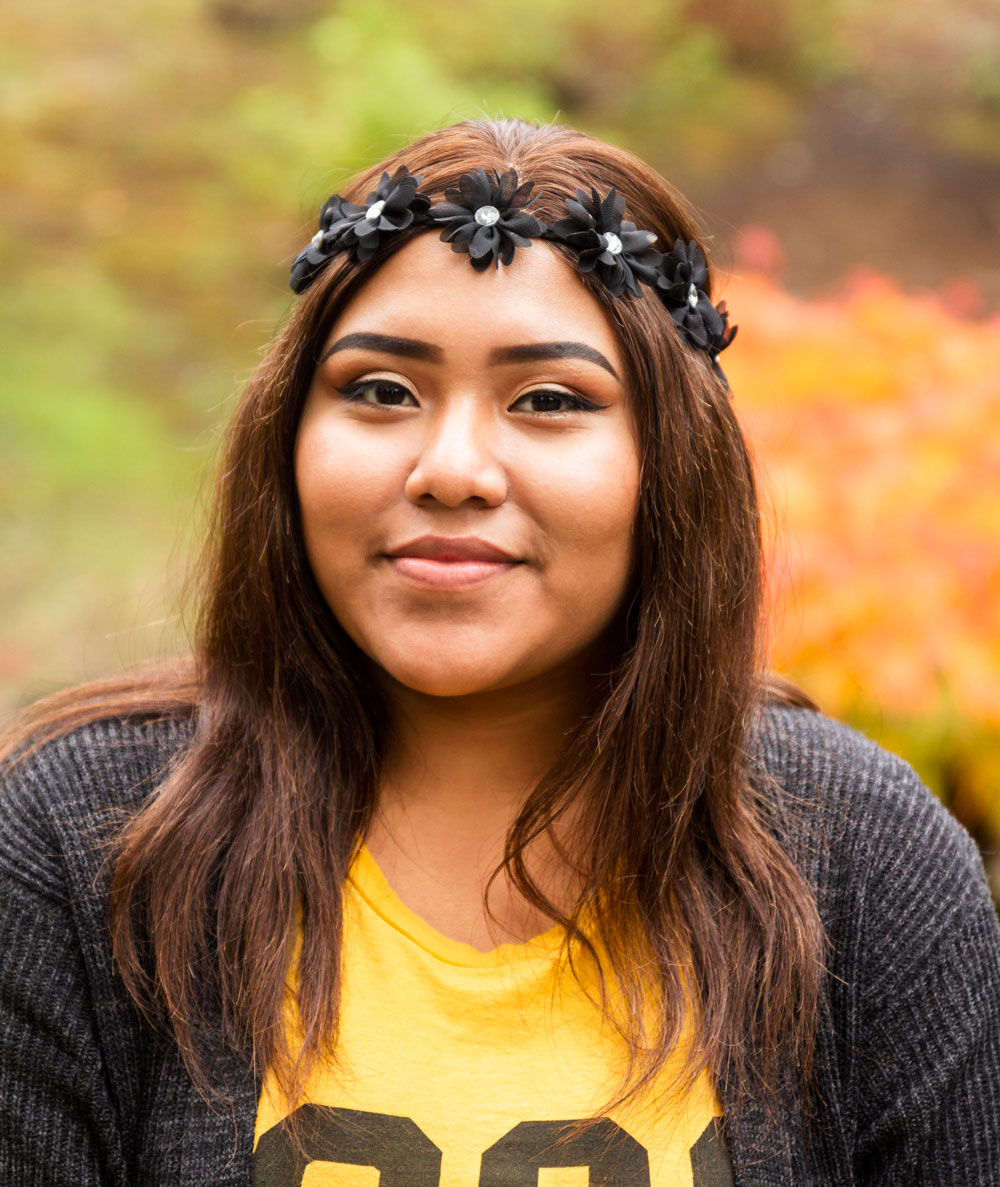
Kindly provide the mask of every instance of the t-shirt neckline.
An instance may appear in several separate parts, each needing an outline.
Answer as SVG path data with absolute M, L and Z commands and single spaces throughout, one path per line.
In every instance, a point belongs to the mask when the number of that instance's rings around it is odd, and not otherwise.
M 450 965 L 474 968 L 494 968 L 530 960 L 549 959 L 563 947 L 566 930 L 558 924 L 524 942 L 503 943 L 485 953 L 471 945 L 443 935 L 402 902 L 385 877 L 366 845 L 361 843 L 347 877 L 361 900 L 388 925 L 435 958 Z

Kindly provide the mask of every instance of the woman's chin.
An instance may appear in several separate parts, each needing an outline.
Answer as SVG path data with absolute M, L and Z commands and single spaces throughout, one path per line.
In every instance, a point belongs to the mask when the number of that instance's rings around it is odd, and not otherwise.
M 515 678 L 493 680 L 483 673 L 444 671 L 429 672 L 422 670 L 404 673 L 390 672 L 395 682 L 414 692 L 429 696 L 444 698 L 457 698 L 490 692 L 516 682 Z
M 437 697 L 461 697 L 484 693 L 519 683 L 523 677 L 509 662 L 495 656 L 491 662 L 486 657 L 464 656 L 447 657 L 438 655 L 421 661 L 411 656 L 388 662 L 383 658 L 376 658 L 376 663 L 396 683 L 414 692 Z

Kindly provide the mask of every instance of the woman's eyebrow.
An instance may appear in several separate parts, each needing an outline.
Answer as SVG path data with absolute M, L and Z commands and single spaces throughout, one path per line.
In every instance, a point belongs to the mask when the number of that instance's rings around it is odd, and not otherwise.
M 498 348 L 491 353 L 490 362 L 500 363 L 569 358 L 577 358 L 594 363 L 607 371 L 617 379 L 620 379 L 615 369 L 606 357 L 594 348 L 581 343 L 567 341 L 561 342 L 534 343 Z
M 604 355 L 595 349 L 582 343 L 565 341 L 523 344 L 497 348 L 492 351 L 489 360 L 491 364 L 570 358 L 579 358 L 602 367 L 618 380 L 618 375 L 614 367 Z M 320 364 L 337 351 L 353 348 L 369 349 L 402 356 L 440 361 L 444 354 L 440 347 L 424 341 L 370 332 L 355 332 L 344 336 L 331 345 L 320 360 Z
M 419 340 L 385 335 L 373 332 L 356 332 L 344 336 L 333 343 L 320 359 L 321 363 L 338 351 L 353 348 L 377 350 L 386 353 L 415 358 L 441 359 L 442 353 L 441 348 Z

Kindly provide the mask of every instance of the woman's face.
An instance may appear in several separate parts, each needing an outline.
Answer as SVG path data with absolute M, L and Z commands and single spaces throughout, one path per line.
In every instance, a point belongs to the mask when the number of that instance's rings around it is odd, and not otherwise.
M 549 679 L 584 679 L 607 662 L 606 641 L 630 583 L 640 469 L 621 350 L 607 316 L 565 259 L 541 242 L 517 252 L 512 265 L 480 274 L 434 235 L 421 235 L 391 257 L 343 310 L 324 345 L 298 429 L 295 470 L 307 552 L 320 589 L 345 631 L 376 664 L 407 688 L 439 696 L 459 696 Z

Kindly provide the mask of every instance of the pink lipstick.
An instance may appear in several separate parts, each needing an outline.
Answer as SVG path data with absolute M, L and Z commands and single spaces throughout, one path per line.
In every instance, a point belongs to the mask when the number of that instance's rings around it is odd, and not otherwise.
M 446 537 L 424 536 L 390 550 L 387 555 L 395 571 L 408 582 L 427 588 L 452 591 L 476 587 L 510 571 L 521 562 L 500 547 L 476 537 Z

